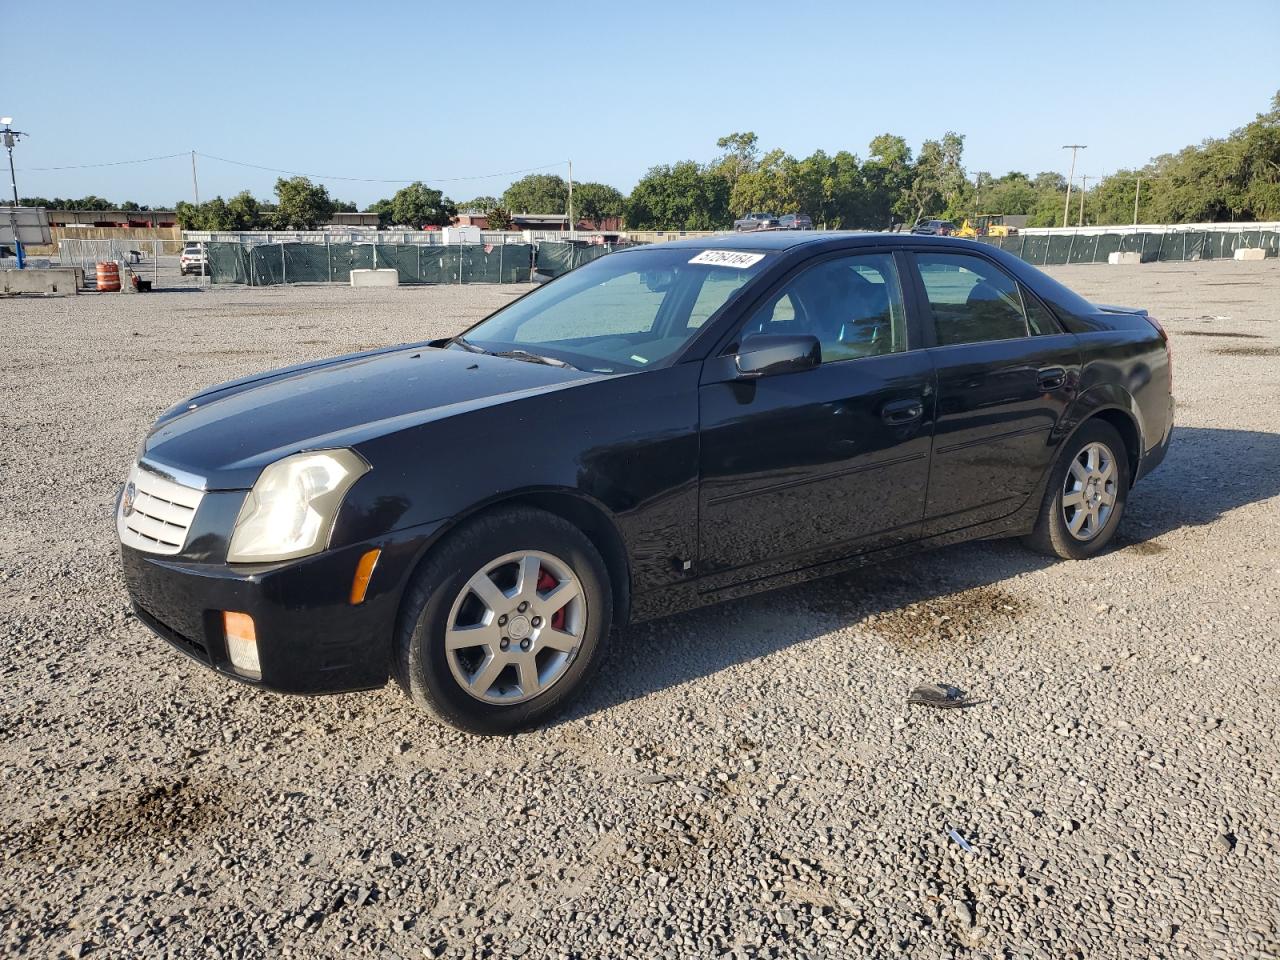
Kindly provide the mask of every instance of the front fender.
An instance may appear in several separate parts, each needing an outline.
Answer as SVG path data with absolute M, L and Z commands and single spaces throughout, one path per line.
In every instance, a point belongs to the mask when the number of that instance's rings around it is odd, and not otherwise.
M 400 529 L 439 521 L 445 529 L 497 502 L 543 496 L 568 498 L 607 518 L 623 541 L 638 589 L 657 589 L 688 577 L 682 562 L 697 555 L 698 414 L 697 385 L 701 364 L 683 364 L 664 369 L 577 383 L 561 389 L 464 412 L 375 438 L 356 447 L 373 468 L 354 485 L 335 526 L 332 543 L 361 542 Z

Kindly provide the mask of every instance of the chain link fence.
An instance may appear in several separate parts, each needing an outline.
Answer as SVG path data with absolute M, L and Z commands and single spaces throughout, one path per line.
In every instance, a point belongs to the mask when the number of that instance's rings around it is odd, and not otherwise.
M 58 261 L 61 266 L 78 266 L 83 269 L 86 278 L 94 277 L 97 263 L 114 261 L 128 266 L 143 279 L 150 278 L 153 286 L 158 287 L 160 279 L 160 262 L 162 257 L 175 257 L 181 254 L 185 243 L 181 240 L 130 238 L 106 238 L 102 239 L 64 238 L 58 240 Z
M 995 245 L 1037 266 L 1079 263 L 1106 263 L 1110 254 L 1118 252 L 1138 253 L 1143 262 L 1166 262 L 1232 259 L 1237 249 L 1265 249 L 1269 257 L 1280 255 L 1280 231 L 1269 229 L 1245 229 L 1219 230 L 1171 229 L 1159 231 L 1089 232 L 1044 234 L 1024 233 L 1002 238 L 979 236 L 978 241 Z
M 263 286 L 294 283 L 349 283 L 352 269 L 396 269 L 401 284 L 528 283 L 536 274 L 550 279 L 615 250 L 622 245 L 581 242 L 541 241 L 534 243 L 512 242 L 446 245 L 422 242 L 299 242 L 291 239 L 287 242 L 206 242 L 212 283 Z
M 635 240 L 613 243 L 578 240 L 532 238 L 516 233 L 485 232 L 482 243 L 444 243 L 439 232 L 378 233 L 376 241 L 356 232 L 341 234 L 210 234 L 199 237 L 207 250 L 212 283 L 257 286 L 297 283 L 348 283 L 353 269 L 396 269 L 401 284 L 525 283 L 535 279 L 553 278 L 623 247 L 635 245 Z M 1260 227 L 1222 228 L 1098 229 L 1047 232 L 1029 231 L 1006 237 L 977 237 L 977 241 L 994 245 L 1037 266 L 1106 262 L 1112 252 L 1138 253 L 1144 263 L 1231 259 L 1237 249 L 1264 249 L 1269 257 L 1280 256 L 1280 229 L 1269 223 Z M 89 271 L 96 260 L 115 259 L 126 262 L 142 248 L 150 248 L 153 263 L 160 255 L 181 252 L 181 241 L 62 240 L 62 263 L 78 263 Z

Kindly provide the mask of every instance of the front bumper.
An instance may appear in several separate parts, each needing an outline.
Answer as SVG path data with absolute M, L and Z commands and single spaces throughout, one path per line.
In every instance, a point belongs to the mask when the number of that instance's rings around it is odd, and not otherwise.
M 180 651 L 208 667 L 237 680 L 284 693 L 319 694 L 374 688 L 385 684 L 389 676 L 396 619 L 405 584 L 421 556 L 443 524 L 436 523 L 289 562 L 255 565 L 192 562 L 121 547 L 124 576 L 134 608 L 142 622 Z M 226 647 L 222 622 L 222 611 L 246 612 L 254 619 L 262 678 L 250 680 L 234 672 Z M 363 604 L 350 604 L 351 585 L 360 556 L 375 546 L 382 550 Z

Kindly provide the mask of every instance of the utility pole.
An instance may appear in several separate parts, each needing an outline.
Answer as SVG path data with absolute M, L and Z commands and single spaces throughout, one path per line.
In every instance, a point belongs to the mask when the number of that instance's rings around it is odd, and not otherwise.
M 571 239 L 576 238 L 576 226 L 573 214 L 573 184 L 572 161 L 568 159 L 568 213 L 569 227 Z
M 193 193 L 195 206 L 197 209 L 200 205 L 198 186 L 196 162 L 196 152 L 192 149 L 191 154 L 193 189 Z M 200 244 L 201 256 L 201 270 L 200 274 L 201 280 L 206 276 L 208 264 L 207 255 L 207 247 L 202 240 Z M 376 259 L 376 247 L 375 249 L 375 261 Z
M 26 135 L 24 132 L 11 130 L 12 118 L 0 118 L 0 123 L 4 123 L 4 129 L 0 133 L 3 137 L 3 143 L 7 150 L 11 177 L 11 184 L 13 199 L 13 205 L 10 210 L 10 222 L 13 236 L 18 269 L 25 269 L 25 256 L 19 233 L 17 214 L 19 203 L 13 157 L 13 148 L 18 139 Z
M 1078 226 L 1083 227 L 1085 201 L 1087 192 L 1087 184 L 1088 176 L 1082 174 L 1082 187 L 1080 195 L 1080 205 Z
M 1133 219 L 1133 223 L 1136 227 L 1138 223 L 1139 198 L 1140 194 L 1141 178 L 1140 176 L 1136 178 L 1135 195 Z
M 1072 156 L 1066 198 L 1064 206 L 1063 226 L 1064 228 L 1068 225 L 1072 185 L 1074 178 L 1074 170 L 1078 149 L 1087 149 L 1087 145 L 1072 144 L 1070 145 L 1064 145 L 1061 149 L 1072 149 Z

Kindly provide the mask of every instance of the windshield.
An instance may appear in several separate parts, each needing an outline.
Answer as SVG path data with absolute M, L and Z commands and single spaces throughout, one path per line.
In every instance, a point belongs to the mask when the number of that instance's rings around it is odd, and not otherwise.
M 561 361 L 592 372 L 613 373 L 644 369 L 675 355 L 726 301 L 762 270 L 767 255 L 754 252 L 653 248 L 603 256 L 511 304 L 465 333 L 463 345 L 499 354 L 516 351 Z

